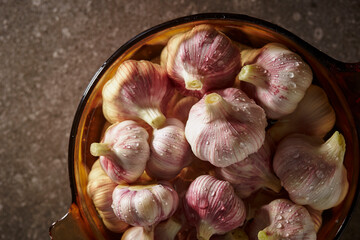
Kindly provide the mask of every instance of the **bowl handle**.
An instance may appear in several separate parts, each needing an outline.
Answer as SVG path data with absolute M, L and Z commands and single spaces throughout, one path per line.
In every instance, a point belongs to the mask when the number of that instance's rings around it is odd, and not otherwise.
M 50 239 L 57 240 L 88 240 L 92 239 L 88 233 L 89 232 L 85 226 L 84 222 L 80 214 L 78 206 L 73 202 L 68 213 L 61 219 L 57 221 L 52 224 L 49 230 Z

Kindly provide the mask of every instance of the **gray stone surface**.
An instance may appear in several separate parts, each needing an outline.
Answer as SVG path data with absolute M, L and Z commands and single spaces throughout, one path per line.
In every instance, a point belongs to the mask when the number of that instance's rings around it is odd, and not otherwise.
M 67 212 L 71 202 L 67 165 L 67 156 L 68 140 L 73 117 L 82 94 L 94 73 L 113 52 L 129 39 L 147 28 L 177 17 L 203 12 L 228 12 L 245 14 L 273 22 L 289 30 L 332 57 L 345 62 L 353 62 L 360 61 L 360 4 L 359 0 L 337 1 L 316 0 L 276 1 L 271 0 L 195 1 L 186 0 L 172 1 L 161 0 L 127 1 L 56 1 L 34 0 L 30 1 L 10 0 L 0 0 L 0 173 L 0 239 L 48 239 L 48 228 L 52 222 L 60 218 Z M 360 206 L 358 205 L 351 221 L 341 239 L 358 239 L 360 235 Z

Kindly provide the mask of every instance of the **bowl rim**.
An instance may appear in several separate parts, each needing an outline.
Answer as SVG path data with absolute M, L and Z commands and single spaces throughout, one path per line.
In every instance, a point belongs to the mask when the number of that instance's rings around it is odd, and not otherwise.
M 267 21 L 247 15 L 232 13 L 223 13 L 219 12 L 211 13 L 202 13 L 180 17 L 162 23 L 154 26 L 138 34 L 126 42 L 111 55 L 100 67 L 93 76 L 82 95 L 73 120 L 70 135 L 68 149 L 68 168 L 70 184 L 72 199 L 72 203 L 78 204 L 77 199 L 78 192 L 76 186 L 74 163 L 75 145 L 79 124 L 88 99 L 100 79 L 109 68 L 124 52 L 137 43 L 151 35 L 171 27 L 192 22 L 207 20 L 213 20 L 236 21 L 248 23 L 266 28 L 282 35 L 303 48 L 318 59 L 316 60 L 327 68 L 330 66 L 341 66 L 346 64 L 342 62 L 332 58 L 289 31 L 277 25 Z M 349 211 L 343 222 L 337 232 L 334 239 L 339 239 L 345 228 L 348 224 L 353 213 L 359 197 L 360 185 L 360 178 L 358 178 L 356 189 Z

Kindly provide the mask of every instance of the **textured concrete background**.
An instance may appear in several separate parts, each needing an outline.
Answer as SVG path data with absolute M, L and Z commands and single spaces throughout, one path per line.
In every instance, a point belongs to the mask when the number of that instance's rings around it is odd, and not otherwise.
M 71 198 L 68 178 L 67 161 L 68 140 L 73 117 L 82 94 L 94 73 L 109 56 L 126 41 L 147 28 L 177 17 L 203 12 L 225 12 L 240 13 L 264 19 L 279 25 L 289 30 L 332 57 L 345 62 L 353 62 L 360 61 L 360 4 L 359 0 L 337 1 L 320 0 L 316 1 L 274 1 L 270 0 L 198 1 L 183 0 L 175 1 L 148 0 L 144 1 L 56 1 L 34 0 L 30 1 L 10 0 L 0 0 L 0 173 L 0 239 L 48 239 L 48 228 L 52 222 L 60 218 L 67 212 Z M 359 204 L 354 215 L 342 238 L 347 239 L 359 239 L 360 209 Z

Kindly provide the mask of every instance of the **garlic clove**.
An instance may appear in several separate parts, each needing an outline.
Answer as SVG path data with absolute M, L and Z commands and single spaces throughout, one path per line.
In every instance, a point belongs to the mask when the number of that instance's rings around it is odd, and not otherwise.
M 154 240 L 154 232 L 150 230 L 151 231 L 148 231 L 142 227 L 132 227 L 123 233 L 121 240 Z
M 189 145 L 185 137 L 184 128 L 184 124 L 180 120 L 173 118 L 168 118 L 162 128 L 155 129 L 153 133 L 153 137 L 150 144 L 150 157 L 146 167 L 146 172 L 153 178 L 166 180 L 174 178 L 185 166 L 189 165 L 194 158 Z
M 263 187 L 268 188 L 278 193 L 282 187 L 279 180 L 272 171 L 272 158 L 275 151 L 275 147 L 269 137 L 266 137 L 263 146 L 256 152 L 250 155 L 242 161 L 238 162 L 226 167 L 220 168 L 216 168 L 216 173 L 219 178 L 230 182 L 233 186 L 238 196 L 243 199 L 249 196 L 256 191 Z
M 314 223 L 316 233 L 317 232 L 318 232 L 322 224 L 322 215 L 323 211 L 321 210 L 316 210 L 312 208 L 309 206 L 305 206 L 309 213 Z
M 277 199 L 259 209 L 249 227 L 248 235 L 250 240 L 265 240 L 288 239 L 308 239 L 315 240 L 316 236 L 315 227 L 310 215 L 305 207 L 293 203 L 286 199 Z
M 102 92 L 103 102 L 103 112 L 105 117 L 109 122 L 114 123 L 125 118 L 134 120 L 141 119 L 143 120 L 154 128 L 161 127 L 165 121 L 165 117 L 163 113 L 166 109 L 166 105 L 170 97 L 172 90 L 171 84 L 167 76 L 166 70 L 156 64 L 143 60 L 139 61 L 131 60 L 127 60 L 120 65 L 114 77 L 105 84 Z
M 241 54 L 242 64 L 244 65 L 238 75 L 238 79 L 242 81 L 241 86 L 245 85 L 243 89 L 249 96 L 254 98 L 257 103 L 264 109 L 268 118 L 277 119 L 289 114 L 293 112 L 301 100 L 304 96 L 306 89 L 310 86 L 313 77 L 311 69 L 301 58 L 300 56 L 278 43 L 270 43 L 259 49 L 242 50 Z M 248 83 L 255 85 L 255 87 L 247 87 Z
M 311 85 L 306 92 L 304 97 L 299 103 L 297 107 L 294 112 L 280 119 L 269 129 L 269 133 L 274 141 L 278 142 L 284 137 L 293 133 L 300 133 L 313 136 L 324 137 L 333 127 L 335 123 L 336 118 L 335 113 L 332 107 L 329 102 L 326 94 L 324 90 L 319 87 L 315 85 Z
M 108 229 L 114 232 L 120 233 L 124 231 L 129 225 L 117 218 L 113 211 L 111 207 L 112 201 L 112 193 L 115 188 L 118 185 L 112 181 L 106 174 L 101 167 L 99 159 L 93 165 L 90 172 L 88 176 L 87 193 L 92 200 L 98 212 L 101 217 L 104 224 Z
M 161 65 L 166 68 L 171 80 L 174 82 L 178 90 L 185 95 L 195 96 L 200 98 L 208 91 L 212 89 L 219 89 L 232 86 L 236 76 L 240 69 L 240 53 L 238 49 L 227 36 L 220 32 L 210 25 L 199 25 L 187 32 L 179 34 L 170 39 L 166 47 L 161 54 Z
M 283 139 L 279 144 L 274 157 L 273 166 L 275 173 L 280 179 L 283 186 L 287 191 L 291 200 L 300 205 L 308 205 L 317 210 L 325 210 L 336 206 L 343 201 L 347 193 L 349 185 L 347 178 L 347 172 L 343 164 L 345 149 L 345 142 L 344 137 L 337 131 L 324 143 L 323 139 L 300 134 L 293 134 Z
M 176 118 L 183 122 L 185 124 L 187 121 L 190 110 L 193 105 L 199 101 L 199 99 L 195 97 L 189 96 L 188 96 L 181 99 L 169 110 L 168 109 L 168 114 L 167 116 L 172 118 Z
M 147 141 L 148 137 L 147 131 L 134 121 L 129 120 L 114 124 L 108 128 L 101 143 L 92 143 L 90 147 L 90 151 L 93 156 L 100 156 L 100 162 L 104 170 L 113 181 L 117 183 L 130 183 L 136 181 L 141 176 L 145 169 L 146 163 L 148 161 L 150 153 L 149 145 Z
M 265 116 L 264 110 L 247 97 L 241 90 L 233 88 L 226 89 L 210 92 L 191 108 L 188 120 L 185 127 L 185 134 L 195 156 L 202 160 L 207 161 L 218 167 L 225 167 L 243 160 L 249 155 L 257 151 L 263 144 L 265 137 L 265 128 L 267 124 Z
M 112 207 L 116 216 L 123 221 L 133 226 L 140 226 L 148 230 L 152 228 L 160 222 L 170 217 L 174 213 L 178 206 L 178 196 L 176 192 L 169 183 L 165 182 L 155 184 L 141 185 L 128 186 L 130 185 L 119 185 L 114 189 L 112 197 L 113 198 Z
M 189 224 L 196 226 L 197 230 L 198 239 L 208 240 L 213 234 L 223 234 L 236 228 L 242 225 L 246 216 L 244 204 L 241 199 L 236 196 L 232 187 L 229 182 L 218 180 L 214 177 L 208 175 L 204 175 L 195 179 L 191 184 L 185 196 L 184 203 L 184 211 Z
M 182 227 L 182 224 L 178 221 L 172 217 L 167 220 L 158 224 L 155 228 L 155 230 L 154 235 L 156 240 L 174 240 L 176 236 Z

